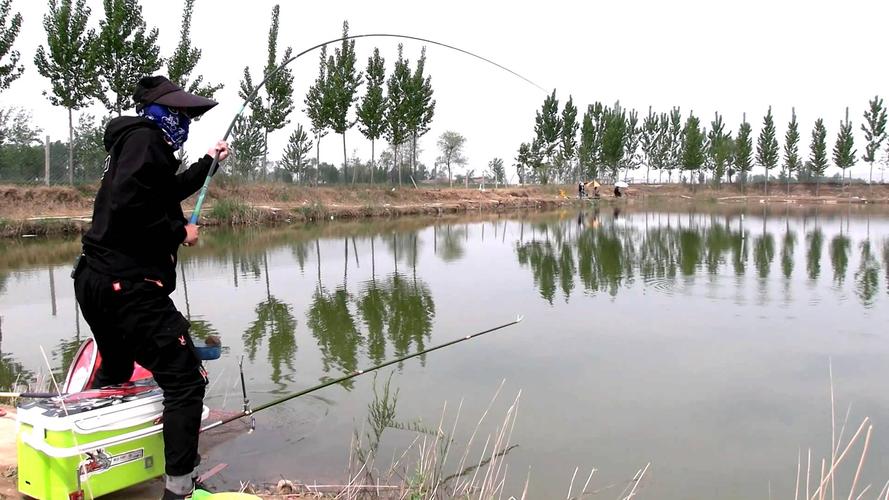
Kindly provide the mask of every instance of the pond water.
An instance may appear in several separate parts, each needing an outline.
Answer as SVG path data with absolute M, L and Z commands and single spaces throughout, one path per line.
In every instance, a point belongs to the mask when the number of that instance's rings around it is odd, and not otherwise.
M 597 470 L 588 488 L 615 499 L 639 470 L 651 464 L 638 488 L 646 498 L 739 498 L 793 495 L 799 452 L 804 472 L 809 447 L 815 471 L 831 446 L 830 365 L 836 394 L 837 432 L 851 403 L 846 440 L 866 415 L 875 425 L 862 477 L 878 492 L 889 471 L 889 343 L 885 328 L 889 314 L 889 212 L 860 207 L 766 207 L 759 205 L 679 209 L 607 205 L 574 211 L 426 219 L 379 220 L 231 231 L 207 231 L 199 248 L 184 249 L 175 302 L 190 319 L 197 338 L 217 332 L 227 347 L 222 359 L 208 363 L 212 381 L 207 406 L 237 410 L 241 403 L 237 363 L 242 354 L 250 400 L 257 405 L 302 388 L 524 316 L 521 324 L 383 369 L 377 377 L 366 375 L 258 413 L 255 433 L 236 432 L 212 450 L 210 459 L 230 464 L 214 481 L 233 487 L 242 479 L 274 481 L 283 476 L 308 482 L 345 482 L 354 434 L 373 434 L 368 405 L 379 399 L 386 379 L 397 396 L 396 426 L 383 432 L 374 468 L 381 470 L 424 442 L 414 428 L 441 428 L 454 437 L 452 455 L 438 457 L 446 474 L 458 471 L 460 459 L 486 409 L 491 406 L 471 443 L 467 465 L 490 453 L 499 427 L 506 423 L 512 430 L 501 472 L 507 494 L 519 496 L 528 478 L 528 498 L 564 498 L 577 468 L 573 491 L 577 495 L 593 467 Z M 69 274 L 77 240 L 0 242 L 0 388 L 45 372 L 41 345 L 57 373 L 62 371 L 89 330 L 77 312 Z M 852 471 L 843 470 L 838 488 L 851 482 Z M 507 414 L 517 400 L 513 422 Z

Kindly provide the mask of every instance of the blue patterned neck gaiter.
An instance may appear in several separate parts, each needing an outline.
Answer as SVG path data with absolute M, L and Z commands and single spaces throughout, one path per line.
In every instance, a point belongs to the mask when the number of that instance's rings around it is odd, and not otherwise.
M 188 138 L 190 119 L 185 113 L 173 110 L 163 105 L 153 103 L 147 105 L 139 111 L 139 115 L 155 122 L 164 133 L 168 141 L 175 151 L 180 149 Z

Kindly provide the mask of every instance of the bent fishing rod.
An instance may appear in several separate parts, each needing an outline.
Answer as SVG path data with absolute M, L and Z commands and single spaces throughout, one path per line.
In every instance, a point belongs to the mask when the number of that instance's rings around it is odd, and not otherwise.
M 251 102 L 255 99 L 259 92 L 275 75 L 301 56 L 325 46 L 338 42 L 363 38 L 399 38 L 423 42 L 457 51 L 493 65 L 521 79 L 542 91 L 547 92 L 543 87 L 518 73 L 498 63 L 469 51 L 449 44 L 415 36 L 384 33 L 350 35 L 330 40 L 313 46 L 289 58 L 266 75 L 263 79 L 244 100 L 241 107 L 230 123 L 222 139 L 225 142 L 231 134 L 236 123 Z M 190 220 L 190 224 L 197 224 L 198 220 L 212 177 L 218 168 L 219 160 L 219 153 L 217 150 L 207 175 L 198 195 Z
M 369 368 L 356 371 L 346 375 L 300 391 L 292 393 L 250 409 L 246 402 L 246 392 L 245 395 L 245 406 L 244 410 L 234 415 L 209 424 L 200 429 L 201 433 L 239 419 L 250 416 L 258 412 L 319 390 L 389 366 L 398 363 L 459 343 L 518 324 L 524 319 L 519 315 L 515 320 L 492 328 L 462 337 L 412 354 L 397 358 Z

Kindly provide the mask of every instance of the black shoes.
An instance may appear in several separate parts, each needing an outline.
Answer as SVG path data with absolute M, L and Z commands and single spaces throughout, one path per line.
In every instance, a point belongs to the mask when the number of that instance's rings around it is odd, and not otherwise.
M 192 492 L 185 495 L 181 495 L 173 492 L 167 489 L 165 489 L 161 500 L 187 500 L 191 499 L 194 491 L 198 489 L 210 492 L 210 490 L 202 483 L 195 481 Z

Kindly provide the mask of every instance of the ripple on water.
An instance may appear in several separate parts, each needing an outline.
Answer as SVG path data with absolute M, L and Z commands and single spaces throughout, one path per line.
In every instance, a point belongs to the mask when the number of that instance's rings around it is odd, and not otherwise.
M 652 276 L 642 278 L 646 288 L 650 288 L 660 293 L 670 296 L 674 295 L 676 288 L 676 280 L 672 278 Z
M 268 414 L 265 418 L 268 425 L 275 428 L 296 426 L 302 429 L 309 429 L 326 417 L 330 412 L 335 403 L 325 398 L 312 395 L 308 395 L 299 399 L 288 401 L 269 409 Z

